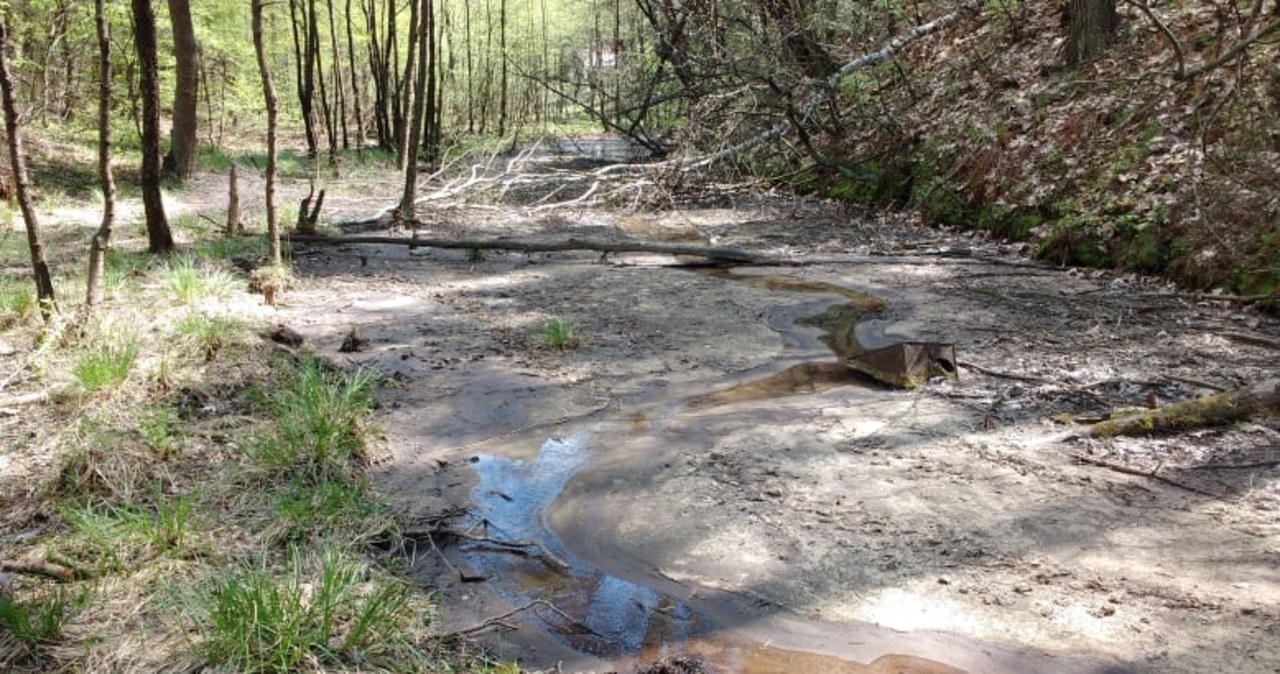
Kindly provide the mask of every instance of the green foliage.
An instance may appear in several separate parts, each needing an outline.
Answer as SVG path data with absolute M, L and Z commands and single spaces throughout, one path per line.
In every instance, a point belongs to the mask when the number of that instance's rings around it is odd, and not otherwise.
M 180 419 L 176 410 L 168 406 L 153 406 L 142 410 L 137 421 L 138 432 L 146 446 L 160 458 L 166 458 L 176 455 L 180 449 L 181 434 L 180 427 Z
M 199 647 L 211 666 L 232 671 L 252 673 L 286 673 L 301 670 L 304 664 L 315 662 L 338 664 L 373 659 L 395 642 L 416 613 L 412 588 L 401 581 L 374 576 L 368 569 L 338 550 L 326 549 L 316 558 L 304 559 L 296 552 L 286 572 L 268 568 L 244 568 L 218 579 L 197 598 L 193 618 L 202 639 Z
M 488 253 L 486 250 L 477 248 L 471 248 L 466 250 L 466 260 L 471 263 L 482 263 L 488 260 Z
M 267 399 L 276 428 L 274 433 L 252 444 L 247 450 L 253 467 L 267 476 L 317 485 L 332 481 L 352 481 L 358 473 L 358 468 L 365 459 L 368 446 L 368 415 L 372 399 L 373 371 L 361 370 L 353 374 L 329 373 L 317 360 L 307 360 Z
M 560 317 L 555 317 L 544 324 L 539 333 L 539 341 L 546 347 L 558 350 L 565 350 L 575 348 L 580 345 L 580 340 L 575 334 L 572 324 Z
M 131 334 L 117 337 L 106 343 L 93 346 L 79 354 L 75 361 L 72 372 L 76 380 L 84 391 L 91 393 L 118 386 L 126 380 L 139 353 L 139 342 Z
M 268 243 L 265 236 L 261 234 L 239 235 L 228 237 L 220 236 L 197 242 L 193 247 L 193 254 L 201 259 L 219 260 L 223 261 L 241 259 L 249 261 L 255 264 L 266 257 L 268 249 Z

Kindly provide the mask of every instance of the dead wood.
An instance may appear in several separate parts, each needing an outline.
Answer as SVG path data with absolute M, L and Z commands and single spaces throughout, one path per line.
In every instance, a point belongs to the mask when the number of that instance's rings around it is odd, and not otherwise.
M 1157 433 L 1169 433 L 1245 420 L 1256 417 L 1280 414 L 1280 378 L 1257 382 L 1252 385 L 1209 396 L 1203 397 L 1096 423 L 1089 427 L 1086 435 L 1097 438 L 1146 435 Z
M 340 245 L 361 244 L 404 245 L 413 248 L 420 247 L 475 250 L 505 250 L 523 252 L 550 252 L 586 250 L 604 253 L 616 253 L 633 252 L 703 257 L 711 260 L 741 264 L 780 264 L 779 260 L 733 248 L 638 241 L 571 238 L 559 241 L 546 241 L 523 239 L 450 239 L 378 236 L 333 237 L 329 236 L 293 236 L 292 242 L 317 245 Z
M 1241 330 L 1233 330 L 1218 333 L 1224 337 L 1236 341 L 1256 346 L 1260 346 L 1276 350 L 1280 350 L 1280 340 L 1257 332 Z
M 539 599 L 497 616 L 492 617 L 475 626 L 442 634 L 440 638 L 444 640 L 469 637 L 473 637 L 493 627 L 503 627 L 507 629 L 516 629 L 506 620 L 523 612 L 542 607 L 547 609 L 566 622 L 569 626 L 582 633 L 600 637 L 601 635 L 584 624 L 568 615 L 549 601 L 543 599 Z
M 450 535 L 466 540 L 491 546 L 502 552 L 538 559 L 548 566 L 562 572 L 570 569 L 569 564 L 556 555 L 540 543 L 533 541 L 507 541 L 486 536 L 471 534 L 465 532 L 451 531 Z M 530 552 L 530 549 L 536 550 L 536 554 Z
M 1228 470 L 1247 469 L 1268 468 L 1280 466 L 1280 458 L 1273 460 L 1266 460 L 1237 463 L 1210 463 L 1193 466 L 1198 470 Z
M 0 560 L 0 570 L 9 573 L 28 575 L 42 577 L 61 582 L 69 582 L 88 576 L 83 571 L 70 566 L 42 561 L 22 561 Z
M 1084 464 L 1105 468 L 1120 473 L 1153 479 L 1175 487 L 1201 495 L 1216 498 L 1222 495 L 1187 484 L 1166 476 L 1159 474 L 1160 466 L 1148 471 L 1100 459 L 1073 453 L 1069 455 L 1074 459 Z

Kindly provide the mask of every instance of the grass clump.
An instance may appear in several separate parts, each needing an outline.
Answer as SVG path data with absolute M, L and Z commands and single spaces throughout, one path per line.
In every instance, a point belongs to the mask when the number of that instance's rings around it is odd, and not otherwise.
M 226 269 L 216 268 L 205 268 L 199 265 L 189 256 L 176 257 L 167 264 L 163 272 L 164 284 L 180 305 L 191 305 L 207 298 L 216 299 L 225 299 L 231 296 L 238 284 L 233 276 Z
M 62 637 L 64 626 L 85 602 L 86 596 L 61 586 L 41 596 L 23 601 L 5 592 L 0 592 L 0 669 L 8 670 L 19 665 L 40 667 L 47 657 L 47 649 L 57 644 Z
M 90 504 L 79 507 L 61 509 L 60 516 L 70 529 L 61 538 L 60 548 L 85 562 L 99 573 L 123 572 L 145 561 L 163 556 L 182 558 L 191 555 L 197 534 L 193 517 L 195 500 L 190 495 L 164 496 L 157 494 L 153 503 L 105 504 Z
M 16 279 L 4 279 L 0 284 L 0 328 L 7 328 L 30 319 L 36 315 L 38 305 L 35 292 L 30 282 L 20 282 Z
M 544 324 L 539 333 L 539 341 L 546 347 L 557 350 L 565 350 L 575 348 L 581 344 L 580 339 L 576 336 L 574 328 L 571 323 L 560 317 L 556 317 Z
M 136 338 L 128 337 L 119 341 L 93 346 L 82 353 L 76 358 L 71 372 L 84 392 L 91 393 L 118 386 L 125 382 L 138 356 L 140 347 Z
M 175 333 L 184 340 L 195 353 L 207 362 L 215 360 L 226 347 L 239 342 L 249 333 L 249 327 L 245 322 L 232 318 L 193 311 L 178 319 L 174 326 Z
M 367 429 L 374 377 L 373 371 L 361 370 L 352 374 L 329 372 L 316 360 L 307 360 L 287 376 L 280 389 L 268 398 L 271 415 L 275 422 L 275 433 L 249 448 L 249 457 L 253 465 L 266 476 L 285 481 L 302 479 L 305 484 L 316 485 L 331 481 L 352 481 L 367 458 Z
M 219 578 L 207 592 L 197 597 L 192 617 L 201 636 L 200 649 L 210 665 L 232 671 L 269 674 L 291 672 L 313 664 L 375 663 L 387 655 L 407 669 L 404 650 L 394 648 L 421 610 L 409 585 L 381 575 L 337 549 L 327 549 L 309 560 L 295 553 L 285 573 L 265 567 L 238 569 Z

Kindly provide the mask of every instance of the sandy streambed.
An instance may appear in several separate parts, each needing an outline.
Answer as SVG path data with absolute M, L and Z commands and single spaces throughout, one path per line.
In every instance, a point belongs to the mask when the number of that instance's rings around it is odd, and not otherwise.
M 490 644 L 537 667 L 628 671 L 636 663 L 680 652 L 699 655 L 724 671 L 1194 672 L 1280 669 L 1280 475 L 1266 461 L 1280 459 L 1276 425 L 1250 424 L 1162 439 L 1054 442 L 1050 416 L 1206 394 L 1192 380 L 1228 387 L 1275 372 L 1276 353 L 1230 337 L 1231 333 L 1277 334 L 1273 320 L 1218 305 L 1196 304 L 1135 280 L 1013 265 L 1000 247 L 887 223 L 859 223 L 820 203 L 766 202 L 750 208 L 684 211 L 656 216 L 586 212 L 543 219 L 491 215 L 466 222 L 470 234 L 628 233 L 644 217 L 646 236 L 715 234 L 720 244 L 828 258 L 912 246 L 911 253 L 782 269 L 739 269 L 736 273 L 780 276 L 865 291 L 888 302 L 856 328 L 864 341 L 918 339 L 955 342 L 960 359 L 1010 377 L 961 370 L 960 381 L 897 392 L 842 378 L 818 326 L 795 322 L 849 301 L 844 295 L 741 282 L 665 267 L 674 261 L 655 256 L 505 255 L 470 263 L 462 253 L 388 248 L 316 251 L 299 259 L 303 281 L 279 316 L 340 362 L 380 366 L 396 384 L 380 394 L 391 458 L 378 469 L 383 489 L 421 519 L 464 508 L 454 525 L 479 537 L 541 544 L 518 555 L 466 540 L 447 550 L 418 550 L 423 577 L 441 588 L 449 630 L 474 626 L 541 597 L 548 603 L 505 619 L 517 632 L 489 632 Z M 554 315 L 573 323 L 583 344 L 563 353 L 538 344 L 538 328 Z M 1073 453 L 1152 471 L 1215 496 L 1078 462 Z M 335 350 L 353 326 L 372 343 L 368 351 L 341 355 Z

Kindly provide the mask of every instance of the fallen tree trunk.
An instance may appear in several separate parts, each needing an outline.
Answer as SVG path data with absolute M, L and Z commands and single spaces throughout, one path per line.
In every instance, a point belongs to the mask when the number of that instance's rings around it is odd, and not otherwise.
M 619 240 L 572 238 L 556 241 L 521 239 L 449 239 L 383 236 L 304 236 L 296 235 L 291 237 L 291 242 L 319 245 L 373 244 L 472 250 L 506 250 L 522 252 L 550 252 L 584 250 L 608 253 L 638 252 L 700 257 L 714 261 L 744 264 L 786 264 L 779 260 L 734 248 Z
M 1245 420 L 1256 417 L 1280 414 L 1280 378 L 1261 381 L 1249 386 L 1141 412 L 1128 416 L 1096 423 L 1089 427 L 1087 436 L 1099 438 L 1175 432 Z

